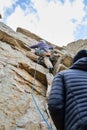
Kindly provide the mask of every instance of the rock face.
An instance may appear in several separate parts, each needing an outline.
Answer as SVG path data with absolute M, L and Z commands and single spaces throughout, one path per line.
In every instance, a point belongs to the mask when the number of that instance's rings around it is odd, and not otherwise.
M 56 130 L 52 122 L 48 112 L 47 105 L 46 94 L 48 86 L 51 86 L 50 82 L 51 83 L 49 78 L 47 78 L 48 70 L 44 65 L 44 63 L 38 64 L 36 64 L 38 57 L 38 56 L 33 53 L 32 50 L 29 49 L 29 45 L 33 45 L 33 44 L 37 43 L 40 38 L 37 36 L 31 33 L 27 30 L 20 28 L 21 29 L 18 28 L 16 32 L 14 31 L 9 27 L 3 23 L 0 22 L 0 130 L 47 130 L 49 129 L 46 123 L 41 116 L 35 104 L 36 103 L 38 103 L 38 105 L 44 116 L 49 123 L 50 121 L 53 128 L 53 130 Z M 68 52 L 67 54 L 66 48 L 63 48 L 53 45 L 52 43 L 53 47 L 54 46 L 54 51 L 52 55 L 53 60 L 52 61 L 54 67 L 54 71 L 52 76 L 54 77 L 55 74 L 60 71 L 67 68 L 72 65 L 72 57 Z M 49 41 L 48 44 L 52 44 Z M 36 76 L 35 74 L 36 71 Z
M 65 48 L 72 56 L 76 54 L 79 50 L 83 49 L 87 49 L 87 39 L 84 40 L 82 39 L 75 41 L 68 44 Z
M 1 20 L 2 16 L 0 13 L 0 18 Z

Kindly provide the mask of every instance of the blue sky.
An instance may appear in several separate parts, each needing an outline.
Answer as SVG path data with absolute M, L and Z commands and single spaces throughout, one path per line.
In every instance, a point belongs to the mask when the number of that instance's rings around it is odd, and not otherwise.
M 87 39 L 87 0 L 0 0 L 0 12 L 2 15 L 1 23 L 2 22 L 3 22 L 9 26 L 14 30 L 16 31 L 17 27 L 21 27 L 30 31 L 33 33 L 34 33 L 46 40 L 50 42 L 59 46 L 62 46 L 66 45 L 71 42 L 81 39 Z

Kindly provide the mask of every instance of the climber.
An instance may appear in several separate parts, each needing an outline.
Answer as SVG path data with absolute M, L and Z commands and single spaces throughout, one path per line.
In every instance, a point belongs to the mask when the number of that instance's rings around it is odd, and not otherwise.
M 49 70 L 49 71 L 51 74 L 53 70 L 53 66 L 50 60 L 51 53 L 53 49 L 53 47 L 48 45 L 45 40 L 40 40 L 40 42 L 38 44 L 30 46 L 30 48 L 35 49 L 35 54 L 40 55 L 38 56 L 43 57 L 43 60 L 46 66 Z

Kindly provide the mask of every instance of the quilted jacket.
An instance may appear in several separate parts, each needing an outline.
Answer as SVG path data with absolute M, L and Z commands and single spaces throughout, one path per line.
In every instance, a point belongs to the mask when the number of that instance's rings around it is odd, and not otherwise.
M 48 108 L 53 121 L 57 129 L 58 130 L 87 130 L 87 57 L 85 57 L 80 59 L 76 62 L 67 70 L 62 71 L 57 74 L 54 78 L 52 84 L 52 86 L 48 102 Z

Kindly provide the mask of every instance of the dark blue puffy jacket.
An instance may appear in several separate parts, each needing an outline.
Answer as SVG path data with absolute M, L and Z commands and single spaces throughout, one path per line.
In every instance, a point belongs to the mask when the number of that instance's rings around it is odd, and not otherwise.
M 67 70 L 62 71 L 57 74 L 54 79 L 52 85 L 51 91 L 48 102 L 48 108 L 54 123 L 57 129 L 58 130 L 87 130 L 87 57 L 85 57 L 80 59 L 76 62 Z

